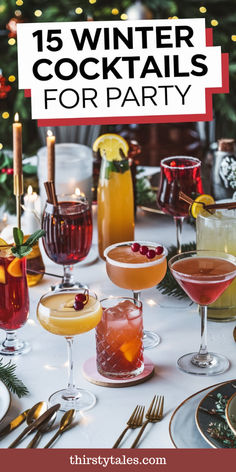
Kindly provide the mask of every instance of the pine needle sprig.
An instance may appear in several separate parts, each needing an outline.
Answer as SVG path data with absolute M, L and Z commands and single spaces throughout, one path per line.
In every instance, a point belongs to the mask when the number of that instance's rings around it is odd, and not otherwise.
M 20 398 L 28 394 L 29 392 L 27 388 L 21 380 L 15 375 L 16 365 L 11 363 L 11 361 L 10 360 L 7 364 L 3 365 L 3 359 L 0 359 L 0 379 L 6 386 L 11 392 L 15 394 Z
M 188 298 L 187 294 L 184 291 L 173 277 L 169 268 L 167 268 L 167 272 L 163 280 L 159 283 L 157 287 L 160 292 L 165 295 L 173 296 L 180 300 L 183 299 Z M 191 251 L 197 250 L 196 249 L 196 243 L 194 242 L 189 242 L 191 243 L 182 244 L 182 252 Z M 168 252 L 167 261 L 168 261 L 175 255 L 177 254 L 177 247 L 173 245 L 172 245 L 168 248 Z

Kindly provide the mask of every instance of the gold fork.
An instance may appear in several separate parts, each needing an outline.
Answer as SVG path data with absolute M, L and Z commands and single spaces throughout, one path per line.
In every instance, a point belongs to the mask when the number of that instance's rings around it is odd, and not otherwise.
M 135 448 L 146 427 L 149 422 L 154 423 L 160 421 L 163 417 L 164 397 L 165 396 L 159 396 L 155 395 L 153 399 L 145 416 L 147 419 L 143 424 L 143 425 L 141 429 L 135 440 L 131 446 L 131 448 Z
M 122 439 L 129 428 L 134 429 L 138 427 L 142 426 L 144 411 L 144 406 L 138 405 L 137 405 L 134 410 L 129 419 L 127 422 L 127 426 L 122 432 L 117 440 L 113 446 L 113 448 L 117 448 Z

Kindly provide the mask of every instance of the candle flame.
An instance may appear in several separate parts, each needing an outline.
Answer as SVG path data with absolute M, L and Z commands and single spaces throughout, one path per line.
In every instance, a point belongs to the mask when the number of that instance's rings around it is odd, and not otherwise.
M 19 122 L 19 113 L 17 113 L 19 112 L 15 113 L 14 117 L 14 121 L 16 122 Z
M 48 130 L 47 132 L 47 136 L 50 136 L 48 137 L 53 136 L 53 134 L 51 130 Z
M 34 194 L 33 193 L 33 189 L 31 185 L 29 185 L 27 190 L 27 194 L 30 195 Z
M 75 194 L 76 196 L 80 196 L 81 194 L 81 192 L 79 188 L 77 187 L 75 190 Z

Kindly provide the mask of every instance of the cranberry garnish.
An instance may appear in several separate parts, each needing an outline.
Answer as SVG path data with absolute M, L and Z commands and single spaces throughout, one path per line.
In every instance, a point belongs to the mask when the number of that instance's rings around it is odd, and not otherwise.
M 140 254 L 145 255 L 146 255 L 148 251 L 148 247 L 144 245 L 142 247 L 141 245 L 139 250 Z
M 146 257 L 149 259 L 153 259 L 156 255 L 155 251 L 153 249 L 149 249 L 147 253 L 146 252 Z
M 164 249 L 162 246 L 157 246 L 155 250 L 155 251 L 157 255 L 161 255 L 163 253 Z
M 132 251 L 134 252 L 138 252 L 140 248 L 140 244 L 136 242 L 134 242 L 131 246 Z
M 75 302 L 85 302 L 86 300 L 86 295 L 84 293 L 80 293 L 76 295 L 75 298 Z
M 77 311 L 79 311 L 83 309 L 84 307 L 84 303 L 81 301 L 75 301 L 74 304 L 74 309 Z

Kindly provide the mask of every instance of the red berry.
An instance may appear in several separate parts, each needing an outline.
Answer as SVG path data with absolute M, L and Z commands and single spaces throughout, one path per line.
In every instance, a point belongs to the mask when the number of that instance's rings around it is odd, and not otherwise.
M 155 251 L 151 249 L 150 248 L 146 254 L 146 257 L 149 259 L 153 259 L 156 255 Z
M 75 298 L 75 302 L 85 302 L 86 300 L 86 295 L 84 293 L 80 293 L 76 295 Z
M 161 255 L 162 254 L 164 250 L 163 246 L 157 246 L 155 250 L 155 251 L 157 255 Z
M 82 310 L 84 307 L 84 305 L 82 301 L 75 301 L 74 304 L 74 309 L 77 311 Z
M 140 244 L 136 242 L 134 242 L 131 246 L 132 251 L 134 252 L 138 252 L 140 248 Z
M 146 255 L 148 251 L 148 247 L 144 245 L 142 247 L 141 245 L 139 250 L 140 254 L 145 255 Z

